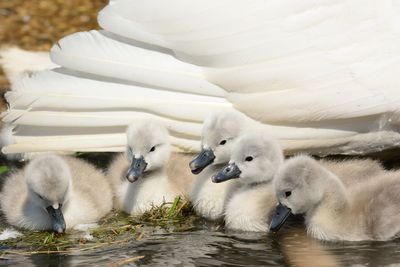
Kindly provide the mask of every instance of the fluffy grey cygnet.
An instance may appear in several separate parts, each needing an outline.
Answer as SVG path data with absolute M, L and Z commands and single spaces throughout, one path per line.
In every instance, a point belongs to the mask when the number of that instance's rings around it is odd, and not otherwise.
M 304 214 L 307 231 L 313 237 L 323 240 L 346 240 L 351 241 L 374 240 L 388 240 L 398 237 L 400 230 L 400 172 L 394 171 L 378 172 L 365 181 L 359 183 L 355 186 L 346 187 L 344 183 L 337 176 L 315 160 L 307 156 L 298 156 L 286 161 L 278 173 L 274 181 L 276 195 L 280 204 L 270 226 L 274 230 L 279 230 L 290 212 L 294 214 Z
M 6 180 L 0 196 L 0 207 L 6 218 L 7 222 L 16 227 L 33 230 L 53 230 L 57 232 L 62 232 L 79 224 L 96 222 L 110 211 L 112 207 L 112 192 L 111 187 L 103 173 L 84 161 L 70 157 L 63 157 L 52 154 L 47 154 L 36 157 L 29 162 L 24 169 L 11 174 Z

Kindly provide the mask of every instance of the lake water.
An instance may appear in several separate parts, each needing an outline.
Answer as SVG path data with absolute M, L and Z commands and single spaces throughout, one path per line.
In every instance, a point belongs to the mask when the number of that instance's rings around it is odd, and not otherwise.
M 6 260 L 0 260 L 0 265 L 25 266 L 107 266 L 125 259 L 129 259 L 138 256 L 144 257 L 123 266 L 397 266 L 394 264 L 400 263 L 400 241 L 384 242 L 338 243 L 323 243 L 307 238 L 300 227 L 294 226 L 287 228 L 279 235 L 235 233 L 214 229 L 211 224 L 199 225 L 197 229 L 186 232 L 171 233 L 156 229 L 148 238 L 122 245 L 113 245 L 96 250 L 71 254 L 51 255 L 43 254 L 27 256 L 15 255 L 6 255 Z

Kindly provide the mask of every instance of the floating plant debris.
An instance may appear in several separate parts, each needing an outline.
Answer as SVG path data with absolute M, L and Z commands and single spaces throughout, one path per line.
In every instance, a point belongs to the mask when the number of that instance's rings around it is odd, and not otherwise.
M 196 218 L 189 202 L 177 197 L 173 203 L 165 203 L 158 207 L 154 207 L 149 211 L 140 216 L 132 216 L 119 212 L 114 211 L 100 221 L 97 227 L 89 228 L 84 231 L 74 230 L 70 230 L 65 234 L 43 231 L 35 231 L 21 230 L 22 235 L 15 238 L 9 239 L 2 241 L 1 249 L 3 258 L 7 254 L 27 255 L 40 254 L 51 254 L 55 253 L 68 254 L 97 249 L 102 247 L 131 242 L 139 241 L 152 233 L 148 232 L 156 226 L 162 227 L 167 231 L 186 231 L 193 228 L 193 223 Z M 0 231 L 6 229 L 0 227 Z

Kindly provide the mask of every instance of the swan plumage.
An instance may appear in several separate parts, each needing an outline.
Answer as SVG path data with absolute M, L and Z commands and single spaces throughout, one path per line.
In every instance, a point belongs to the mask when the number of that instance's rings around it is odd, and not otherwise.
M 27 75 L 13 82 L 11 91 L 5 95 L 10 106 L 3 120 L 15 127 L 15 143 L 4 148 L 5 153 L 33 152 L 45 150 L 82 151 L 124 151 L 126 143 L 123 133 L 130 117 L 140 117 L 145 114 L 164 121 L 170 130 L 173 147 L 181 151 L 198 152 L 202 123 L 209 113 L 221 110 L 235 110 L 270 128 L 271 134 L 281 140 L 286 153 L 305 151 L 315 154 L 362 154 L 400 146 L 399 121 L 399 77 L 396 72 L 400 64 L 399 49 L 399 5 L 391 0 L 338 2 L 329 0 L 316 2 L 309 0 L 294 4 L 287 1 L 217 1 L 173 0 L 166 3 L 161 0 L 143 1 L 120 0 L 111 2 L 99 13 L 98 20 L 102 30 L 72 34 L 60 40 L 51 50 L 51 58 L 60 68 Z M 67 125 L 71 132 L 61 132 Z

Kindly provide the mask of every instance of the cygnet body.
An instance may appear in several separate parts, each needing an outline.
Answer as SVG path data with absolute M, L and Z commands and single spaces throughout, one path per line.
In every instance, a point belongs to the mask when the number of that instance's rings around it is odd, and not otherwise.
M 248 120 L 243 114 L 235 111 L 222 111 L 220 112 L 211 114 L 204 122 L 202 130 L 201 145 L 201 152 L 190 162 L 190 168 L 194 174 L 198 174 L 191 193 L 191 199 L 196 213 L 208 219 L 213 220 L 222 219 L 224 215 L 224 211 L 227 201 L 240 184 L 234 180 L 218 185 L 211 181 L 211 177 L 225 165 L 227 164 L 230 158 L 234 141 L 249 125 Z
M 24 169 L 11 174 L 5 182 L 0 198 L 1 208 L 8 222 L 16 227 L 33 230 L 53 230 L 57 232 L 62 232 L 79 224 L 96 222 L 110 211 L 112 207 L 112 190 L 105 176 L 91 165 L 81 160 L 70 157 L 62 157 L 50 154 L 35 157 Z
M 169 135 L 167 129 L 159 123 L 150 119 L 140 119 L 129 126 L 127 130 L 127 149 L 126 153 L 119 155 L 110 166 L 108 176 L 111 181 L 115 196 L 114 201 L 115 208 L 126 212 L 133 215 L 138 215 L 155 207 L 167 202 L 172 202 L 177 195 L 184 195 L 184 191 L 189 187 L 185 179 L 175 180 L 174 177 L 169 177 L 167 171 L 167 165 L 170 155 L 170 148 Z
M 285 162 L 278 173 L 274 180 L 275 192 L 279 202 L 271 223 L 271 229 L 277 231 L 284 223 L 289 214 L 304 214 L 307 231 L 313 237 L 323 240 L 344 240 L 351 241 L 374 240 L 388 240 L 397 237 L 400 232 L 400 172 L 396 171 L 378 173 L 377 175 L 357 185 L 346 188 L 342 181 L 334 174 L 313 159 L 307 156 L 297 156 Z
M 242 185 L 239 188 L 228 201 L 225 213 L 225 220 L 226 228 L 235 230 L 268 232 L 269 228 L 270 219 L 277 202 L 272 185 L 272 181 L 274 176 L 284 159 L 283 154 L 278 141 L 262 132 L 244 134 L 239 137 L 235 143 L 229 164 L 219 172 L 211 179 L 220 186 L 228 180 L 234 179 Z
M 340 161 L 332 160 L 322 160 L 318 161 L 319 163 L 330 171 L 334 173 L 343 183 L 346 187 L 350 187 L 366 181 L 370 179 L 376 178 L 380 174 L 384 174 L 385 170 L 382 165 L 378 161 L 370 159 L 352 159 L 350 160 L 344 160 Z

